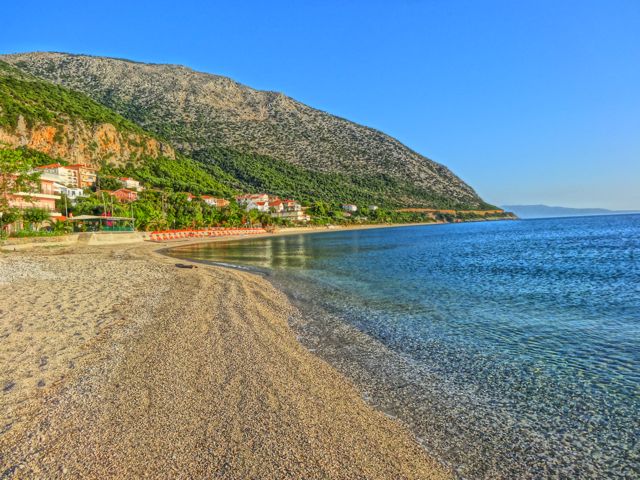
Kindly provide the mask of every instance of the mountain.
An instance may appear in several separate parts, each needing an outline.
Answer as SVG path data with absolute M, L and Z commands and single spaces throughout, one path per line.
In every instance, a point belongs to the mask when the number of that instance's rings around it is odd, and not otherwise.
M 85 95 L 34 77 L 0 60 L 0 148 L 23 149 L 33 162 L 40 165 L 60 161 L 71 163 L 86 163 L 94 166 L 114 168 L 129 174 L 135 173 L 138 178 L 151 186 L 195 193 L 209 193 L 228 196 L 238 192 L 231 187 L 237 180 L 216 167 L 203 165 L 176 152 L 170 144 Z
M 83 93 L 174 146 L 176 150 L 205 164 L 218 166 L 235 179 L 234 188 L 244 190 L 259 190 L 311 200 L 370 202 L 393 207 L 426 207 L 472 209 L 492 209 L 466 184 L 445 167 L 413 151 L 386 134 L 307 106 L 280 93 L 255 90 L 225 77 L 197 72 L 183 66 L 147 64 L 118 59 L 59 53 L 26 53 L 0 56 L 4 60 L 35 76 Z
M 574 208 L 554 206 L 541 205 L 506 205 L 501 208 L 514 213 L 521 219 L 533 218 L 571 217 L 576 216 L 586 216 L 603 215 L 620 214 L 637 213 L 637 211 L 620 211 L 597 208 Z

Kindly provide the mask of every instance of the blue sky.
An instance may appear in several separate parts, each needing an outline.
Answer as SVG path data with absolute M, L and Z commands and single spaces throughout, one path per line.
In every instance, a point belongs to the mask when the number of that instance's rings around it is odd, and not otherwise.
M 183 64 L 198 70 L 225 75 L 256 88 L 280 91 L 312 106 L 390 133 L 413 149 L 450 167 L 489 201 L 496 204 L 535 203 L 570 206 L 640 209 L 640 0 L 558 0 L 344 1 L 168 2 L 48 2 L 26 1 L 3 4 L 3 27 L 0 31 L 0 52 L 49 50 L 112 56 L 150 62 Z

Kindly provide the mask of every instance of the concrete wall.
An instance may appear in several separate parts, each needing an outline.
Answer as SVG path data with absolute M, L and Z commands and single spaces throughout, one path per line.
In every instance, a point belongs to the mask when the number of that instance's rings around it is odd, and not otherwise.
M 144 240 L 143 233 L 139 232 L 103 232 L 99 233 L 81 233 L 52 237 L 11 238 L 0 243 L 0 250 L 10 251 L 19 250 L 24 250 L 41 247 L 60 247 L 76 245 L 109 245 L 124 244 L 140 242 Z
M 89 245 L 108 245 L 123 244 L 141 242 L 144 240 L 143 234 L 140 232 L 102 232 L 98 233 L 79 233 L 78 243 Z

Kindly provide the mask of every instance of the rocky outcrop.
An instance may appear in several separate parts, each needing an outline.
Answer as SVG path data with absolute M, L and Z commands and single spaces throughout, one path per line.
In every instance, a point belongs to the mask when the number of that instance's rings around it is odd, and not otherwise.
M 175 151 L 169 146 L 153 138 L 130 132 L 120 132 L 112 124 L 100 124 L 92 126 L 76 121 L 66 124 L 51 125 L 41 124 L 30 127 L 25 122 L 23 117 L 19 117 L 17 126 L 14 130 L 0 127 L 0 143 L 13 148 L 24 146 L 45 153 L 54 158 L 62 158 L 73 163 L 83 163 L 96 166 L 105 161 L 115 165 L 122 165 L 128 162 L 136 162 L 143 154 L 153 157 L 164 156 L 175 159 Z

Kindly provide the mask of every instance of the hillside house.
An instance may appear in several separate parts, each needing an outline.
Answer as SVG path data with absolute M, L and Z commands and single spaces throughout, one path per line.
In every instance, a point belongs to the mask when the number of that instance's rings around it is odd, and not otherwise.
M 140 182 L 132 178 L 128 177 L 122 177 L 118 179 L 124 188 L 131 190 L 137 191 L 138 192 L 142 190 L 143 188 L 140 183 Z
M 77 188 L 84 188 L 89 187 L 95 184 L 97 177 L 97 169 L 84 164 L 62 165 L 58 163 L 36 167 L 37 171 L 58 176 L 61 184 L 65 186 Z
M 358 210 L 358 207 L 356 205 L 352 204 L 344 204 L 343 203 L 342 208 L 345 212 L 354 213 Z
M 224 208 L 228 206 L 229 206 L 230 202 L 227 200 L 222 198 L 218 198 L 208 195 L 202 195 L 201 197 L 204 202 L 209 205 L 218 208 Z
M 270 208 L 269 206 L 270 200 L 269 194 L 264 193 L 259 194 L 244 194 L 236 197 L 236 201 L 240 206 L 244 206 L 246 211 L 257 210 L 261 212 L 268 213 Z
M 283 201 L 278 198 L 275 198 L 269 202 L 269 210 L 272 212 L 272 216 L 274 216 L 273 214 L 277 214 L 283 212 L 285 208 L 284 205 Z
M 270 199 L 268 194 L 264 193 L 258 194 L 247 194 L 241 195 L 236 197 L 236 200 L 239 205 L 246 205 L 250 202 L 269 202 Z
M 254 210 L 258 210 L 260 212 L 267 213 L 270 211 L 269 206 L 269 201 L 265 201 L 249 200 L 248 202 L 244 204 L 246 211 Z
M 122 188 L 115 191 L 103 191 L 105 192 L 122 202 L 129 203 L 127 202 L 132 202 L 137 200 L 138 196 L 137 192 L 124 188 Z
M 270 202 L 271 217 L 280 218 L 294 222 L 306 222 L 310 220 L 310 216 L 306 215 L 300 203 L 294 200 L 288 199 L 284 200 L 276 199 Z

